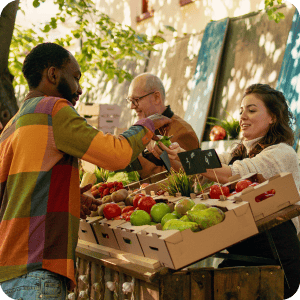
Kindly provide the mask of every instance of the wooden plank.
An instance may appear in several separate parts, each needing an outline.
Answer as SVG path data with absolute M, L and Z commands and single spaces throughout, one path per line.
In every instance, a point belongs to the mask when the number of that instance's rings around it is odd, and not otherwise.
M 104 279 L 104 271 L 105 273 L 104 267 L 94 263 L 92 263 L 91 266 L 91 291 L 90 295 L 91 299 L 96 300 L 104 299 L 105 282 Z
M 140 300 L 161 300 L 160 295 L 159 289 L 158 285 L 151 283 L 143 281 L 139 281 Z
M 214 300 L 232 299 L 239 300 L 254 300 L 258 299 L 259 290 L 260 286 L 260 271 L 258 267 L 236 267 L 234 268 L 230 268 L 216 269 L 214 273 Z
M 262 268 L 261 267 L 260 290 L 259 294 L 260 298 L 261 299 L 272 299 L 276 300 L 283 299 L 284 297 L 284 274 L 282 269 L 278 266 L 266 266 Z
M 217 75 L 225 42 L 225 39 L 229 22 L 229 18 L 223 19 L 225 20 L 211 22 L 206 26 L 203 38 L 201 42 L 196 69 L 193 80 L 193 86 L 185 115 L 184 120 L 188 122 L 194 129 L 201 143 L 205 127 L 207 116 L 212 98 Z
M 299 52 L 299 38 L 300 18 L 299 13 L 297 9 L 295 9 L 292 25 L 288 37 L 286 47 L 282 64 L 277 83 L 276 89 L 282 91 L 290 105 L 290 108 L 296 119 L 295 134 L 295 143 L 294 147 L 296 148 L 300 135 L 300 75 L 300 63 L 298 55 L 294 54 Z
M 107 256 L 97 252 L 88 249 L 77 247 L 76 253 L 77 257 L 85 259 L 96 263 L 104 266 L 113 270 L 125 273 L 133 277 L 149 282 L 153 282 L 157 280 L 162 276 L 174 272 L 174 271 L 167 268 L 163 267 L 156 269 L 152 269 L 137 265 L 130 262 Z
M 162 300 L 175 300 L 173 299 L 182 300 L 189 300 L 191 299 L 190 295 L 191 287 L 191 279 L 188 272 L 177 272 L 173 274 L 168 274 L 164 276 L 160 279 L 159 286 L 159 299 Z
M 291 219 L 300 215 L 300 205 L 292 205 L 275 213 L 257 221 L 256 222 L 259 232 L 262 232 L 266 230 L 270 229 L 287 221 Z
M 132 254 L 133 253 L 130 253 L 115 249 L 96 244 L 85 241 L 79 240 L 78 242 L 78 246 L 76 247 L 88 249 L 108 256 L 117 258 L 122 260 L 131 262 L 141 266 L 153 269 L 157 269 L 157 268 L 161 267 L 161 263 L 157 260 Z
M 110 252 L 107 250 L 110 249 L 110 248 L 102 246 L 97 244 L 82 240 L 79 239 L 78 241 L 77 248 L 83 248 L 92 250 L 105 255 L 108 256 L 110 256 Z M 77 252 L 77 249 L 76 250 Z
M 190 271 L 191 281 L 191 300 L 209 300 L 213 299 L 213 269 L 209 270 L 205 270 L 205 268 L 200 268 L 202 269 L 197 269 Z

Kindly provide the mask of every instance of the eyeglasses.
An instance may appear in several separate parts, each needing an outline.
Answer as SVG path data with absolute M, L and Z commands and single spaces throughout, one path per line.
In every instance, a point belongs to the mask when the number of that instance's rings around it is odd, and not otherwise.
M 126 100 L 128 103 L 132 103 L 134 106 L 138 106 L 138 101 L 145 97 L 154 93 L 155 93 L 155 91 L 150 93 L 149 93 L 143 96 L 134 98 L 127 97 Z

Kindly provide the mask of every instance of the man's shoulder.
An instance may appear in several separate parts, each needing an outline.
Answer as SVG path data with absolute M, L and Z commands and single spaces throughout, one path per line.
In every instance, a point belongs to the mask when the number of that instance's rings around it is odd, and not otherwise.
M 73 106 L 69 101 L 65 99 L 60 97 L 48 96 L 43 96 L 41 97 L 37 97 L 31 98 L 25 101 L 22 107 L 23 114 L 24 113 L 39 113 L 52 114 L 54 107 L 59 103 L 61 107 L 62 106 L 69 106 L 73 107 Z
M 171 125 L 175 125 L 185 127 L 188 129 L 189 129 L 193 130 L 191 125 L 184 120 L 184 119 L 179 116 L 175 114 L 171 117 L 172 122 Z

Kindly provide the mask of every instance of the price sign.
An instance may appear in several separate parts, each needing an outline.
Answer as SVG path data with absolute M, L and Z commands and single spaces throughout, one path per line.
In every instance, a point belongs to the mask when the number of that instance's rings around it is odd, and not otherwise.
M 192 150 L 180 153 L 178 153 L 178 156 L 185 171 L 187 175 L 192 175 L 206 172 L 206 168 L 204 164 L 202 162 L 202 152 L 200 148 L 198 149 Z
M 171 164 L 170 160 L 166 151 L 162 151 L 164 152 L 160 155 L 160 157 L 165 167 L 168 171 L 169 173 L 171 169 Z
M 137 159 L 135 160 L 131 163 L 124 169 L 115 171 L 116 172 L 125 172 L 123 171 L 129 172 L 142 170 L 142 166 L 139 160 Z
M 204 165 L 206 169 L 210 169 L 221 168 L 222 166 L 218 156 L 215 150 L 216 149 L 208 149 L 210 150 L 205 150 L 201 151 L 201 164 L 203 164 Z

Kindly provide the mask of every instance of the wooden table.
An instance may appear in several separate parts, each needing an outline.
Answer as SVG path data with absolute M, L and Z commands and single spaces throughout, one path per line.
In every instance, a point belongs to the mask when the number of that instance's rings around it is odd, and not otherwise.
M 146 300 L 151 299 L 174 300 L 178 299 L 187 300 L 193 299 L 206 300 L 215 299 L 213 300 L 230 299 L 250 300 L 258 299 L 259 295 L 262 299 L 283 299 L 283 287 L 284 277 L 283 272 L 279 266 L 241 267 L 219 269 L 211 268 L 184 268 L 183 270 L 177 271 L 164 267 L 150 267 L 146 265 L 141 265 L 128 260 L 109 256 L 90 249 L 78 246 L 76 251 L 77 259 L 77 270 L 76 277 L 78 284 L 74 293 L 69 295 L 70 299 L 127 299 Z M 292 205 L 274 214 L 256 222 L 259 232 L 265 231 L 297 216 L 300 215 L 300 205 Z M 124 294 L 122 290 L 124 282 L 132 283 L 134 288 L 132 292 Z M 107 287 L 106 283 L 110 281 L 115 287 L 115 291 L 110 291 Z

